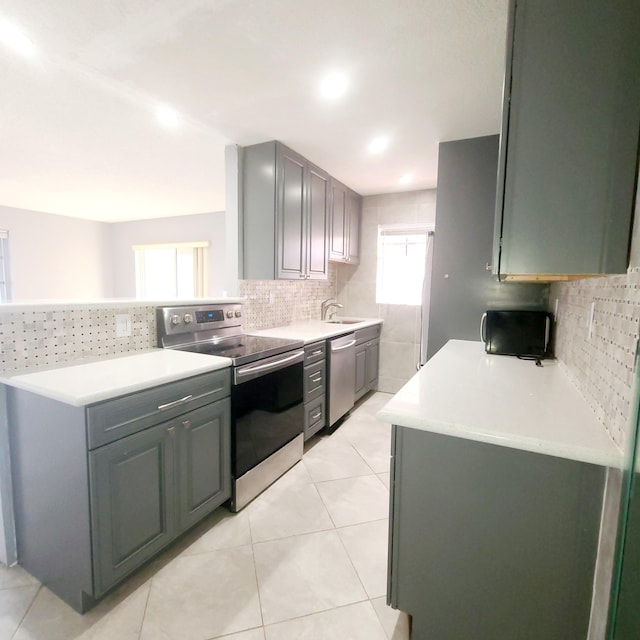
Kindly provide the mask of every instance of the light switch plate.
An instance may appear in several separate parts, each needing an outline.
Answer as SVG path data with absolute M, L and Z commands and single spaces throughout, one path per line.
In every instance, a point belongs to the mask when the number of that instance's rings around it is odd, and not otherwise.
M 127 337 L 131 336 L 132 329 L 131 326 L 131 316 L 128 314 L 116 314 L 116 337 Z

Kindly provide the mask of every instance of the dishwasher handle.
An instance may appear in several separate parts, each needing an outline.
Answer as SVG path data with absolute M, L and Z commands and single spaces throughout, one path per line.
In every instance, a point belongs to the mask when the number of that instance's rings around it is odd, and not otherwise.
M 331 351 L 334 352 L 340 351 L 344 349 L 346 349 L 352 346 L 356 343 L 356 339 L 354 339 L 343 345 L 339 346 L 337 346 L 331 345 Z

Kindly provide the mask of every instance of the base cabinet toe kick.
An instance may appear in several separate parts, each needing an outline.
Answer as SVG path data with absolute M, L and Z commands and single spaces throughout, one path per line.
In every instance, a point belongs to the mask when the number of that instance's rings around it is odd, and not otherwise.
M 118 583 L 231 497 L 230 371 L 221 369 L 81 408 L 8 386 L 7 403 L 11 440 L 18 560 L 21 565 L 77 611 L 85 612 Z
M 607 467 L 394 425 L 392 437 L 390 527 L 387 601 L 391 606 L 412 615 L 412 640 L 508 639 L 531 640 L 562 640 L 588 637 L 603 496 Z

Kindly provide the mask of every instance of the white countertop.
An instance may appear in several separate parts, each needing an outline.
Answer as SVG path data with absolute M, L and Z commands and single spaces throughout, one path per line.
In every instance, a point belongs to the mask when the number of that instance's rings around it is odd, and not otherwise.
M 35 393 L 74 406 L 83 406 L 166 383 L 230 366 L 231 360 L 222 357 L 167 349 L 157 349 L 151 351 L 78 364 L 71 364 L 50 369 L 8 376 L 0 378 L 1 383 Z
M 336 324 L 325 321 L 315 320 L 302 321 L 293 323 L 289 325 L 261 330 L 246 331 L 252 335 L 257 335 L 276 338 L 283 338 L 295 340 L 302 340 L 306 344 L 352 332 L 356 330 L 382 323 L 382 319 L 371 319 L 353 318 L 345 317 L 344 320 L 352 320 L 356 322 L 349 324 Z
M 623 462 L 623 455 L 556 361 L 545 360 L 542 367 L 535 366 L 534 362 L 507 356 L 485 354 L 483 342 L 451 340 L 387 403 L 377 416 L 380 420 L 407 427 L 605 466 L 619 467 Z
M 156 306 L 174 306 L 195 305 L 219 303 L 245 303 L 247 298 L 222 296 L 210 298 L 158 299 L 116 298 L 90 299 L 57 299 L 25 300 L 0 304 L 0 316 L 4 313 L 15 313 L 29 311 L 49 311 L 82 308 L 98 309 L 106 308 L 126 308 Z

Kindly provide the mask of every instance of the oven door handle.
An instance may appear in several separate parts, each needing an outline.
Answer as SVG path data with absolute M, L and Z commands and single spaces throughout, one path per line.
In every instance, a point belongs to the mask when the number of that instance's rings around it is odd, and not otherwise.
M 304 355 L 304 350 L 300 350 L 283 358 L 263 364 L 258 365 L 241 367 L 236 369 L 235 374 L 237 379 L 239 379 L 246 376 L 253 375 L 259 372 L 267 372 L 279 369 L 284 365 L 288 363 L 294 364 L 296 362 L 302 362 Z

